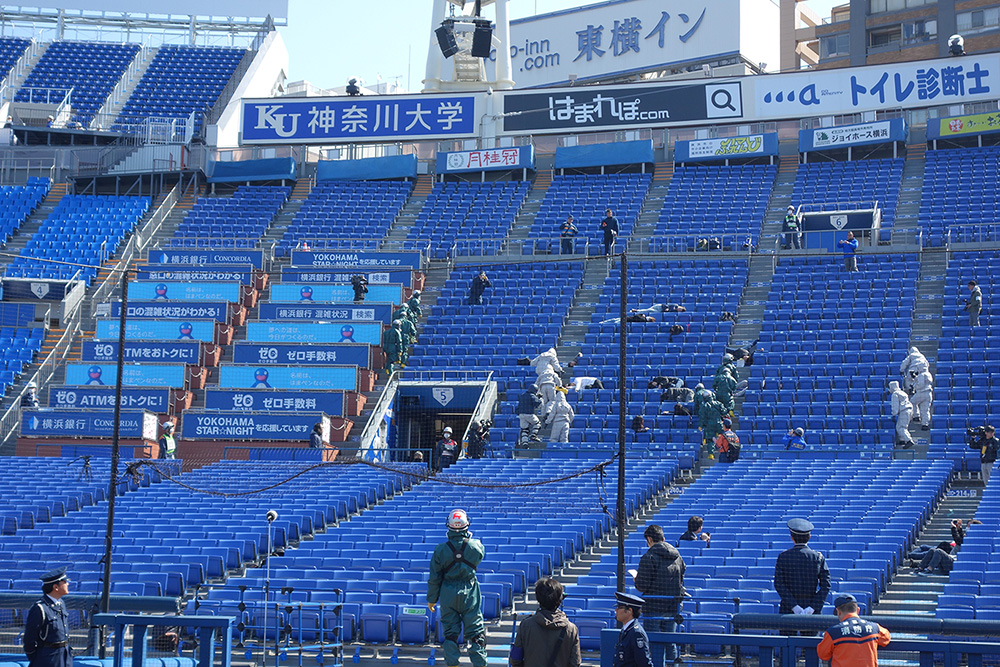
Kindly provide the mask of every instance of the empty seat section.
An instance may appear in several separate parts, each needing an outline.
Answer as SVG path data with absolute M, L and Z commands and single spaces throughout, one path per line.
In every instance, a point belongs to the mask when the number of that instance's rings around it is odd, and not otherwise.
M 232 196 L 200 197 L 179 225 L 169 244 L 174 247 L 255 248 L 276 214 L 287 200 L 292 188 L 285 186 L 247 186 L 240 186 Z
M 919 215 L 920 226 L 927 236 L 925 244 L 935 246 L 943 246 L 951 234 L 952 242 L 989 241 L 996 242 L 997 238 L 985 238 L 982 231 L 975 228 L 978 223 L 986 223 L 994 227 L 998 216 L 995 184 L 1000 173 L 1000 146 L 976 147 L 927 151 Z

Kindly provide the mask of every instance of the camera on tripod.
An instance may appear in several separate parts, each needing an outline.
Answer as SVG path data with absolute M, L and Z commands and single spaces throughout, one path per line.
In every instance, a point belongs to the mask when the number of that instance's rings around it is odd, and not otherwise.
M 969 427 L 966 431 L 966 438 L 968 446 L 973 449 L 980 449 L 980 442 L 985 436 L 985 426 L 979 425 L 981 426 Z

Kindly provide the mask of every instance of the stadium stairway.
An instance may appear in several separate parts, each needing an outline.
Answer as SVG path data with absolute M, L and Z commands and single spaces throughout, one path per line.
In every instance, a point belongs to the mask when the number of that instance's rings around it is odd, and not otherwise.
M 655 163 L 651 184 L 637 219 L 632 233 L 628 240 L 628 251 L 633 252 L 643 252 L 644 248 L 648 247 L 648 240 L 653 234 L 659 219 L 660 212 L 664 205 L 664 198 L 668 193 L 674 171 L 672 162 Z
M 926 162 L 926 127 L 911 128 L 909 136 L 910 143 L 906 145 L 906 155 L 903 169 L 899 203 L 896 210 L 892 233 L 896 237 L 903 236 L 894 240 L 894 246 L 901 242 L 907 244 L 915 244 L 920 227 L 918 218 L 922 197 L 923 181 Z
M 800 202 L 793 202 L 792 197 L 799 161 L 797 139 L 793 141 L 779 141 L 779 160 L 778 171 L 762 226 L 758 251 L 770 251 L 774 249 L 774 241 L 781 232 L 783 218 L 789 205 L 797 206 Z
M 6 243 L 3 249 L 6 254 L 3 258 L 3 264 L 7 266 L 13 259 L 12 255 L 19 255 L 35 232 L 39 230 L 46 219 L 52 212 L 61 200 L 67 193 L 67 183 L 53 184 L 47 196 L 33 213 L 27 219 L 13 238 Z
M 10 88 L 10 99 L 12 99 L 25 80 L 29 75 L 35 66 L 45 53 L 50 43 L 40 43 L 28 47 L 25 52 L 11 70 L 14 74 L 13 78 L 8 79 L 7 83 Z
M 97 112 L 93 123 L 98 124 L 104 124 L 107 128 L 115 118 L 116 119 L 138 85 L 159 50 L 156 46 L 138 50 L 134 60 L 136 68 L 130 77 L 127 69 L 122 78 Z
M 428 188 L 424 187 L 421 174 L 412 193 L 391 226 L 386 236 L 386 241 L 404 241 L 415 222 L 433 186 L 433 181 Z
M 547 191 L 552 181 L 552 170 L 541 170 L 536 173 L 535 179 L 518 214 L 515 219 L 509 233 L 508 238 L 512 240 L 522 240 L 528 238 L 536 216 Z
M 898 570 L 878 603 L 873 606 L 872 615 L 884 614 L 933 616 L 937 607 L 938 596 L 944 592 L 948 576 L 919 576 L 905 564 Z M 959 482 L 954 477 L 948 491 L 957 493 L 945 497 L 922 529 L 913 545 L 935 545 L 943 541 L 951 541 L 950 524 L 952 519 L 962 519 L 965 524 L 973 518 L 980 503 L 981 495 L 978 482 Z M 953 552 L 961 560 L 960 549 Z M 967 495 L 971 490 L 976 495 Z

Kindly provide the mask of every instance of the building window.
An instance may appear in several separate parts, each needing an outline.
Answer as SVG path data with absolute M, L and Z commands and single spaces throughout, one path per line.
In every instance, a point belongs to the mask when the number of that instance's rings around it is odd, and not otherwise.
M 869 48 L 876 48 L 874 49 L 896 46 L 900 44 L 902 37 L 901 25 L 895 25 L 893 26 L 886 26 L 875 29 L 869 31 Z
M 937 35 L 937 20 L 920 20 L 913 22 L 903 24 L 903 39 L 905 44 L 914 44 L 934 40 Z
M 839 34 L 821 37 L 820 42 L 821 49 L 820 58 L 826 59 L 849 55 L 849 33 Z
M 957 27 L 957 32 L 961 34 L 972 34 L 996 29 L 1000 23 L 1000 7 L 992 7 L 966 12 L 961 12 L 956 15 Z
M 936 3 L 936 0 L 869 0 L 869 14 L 875 14 L 902 10 Z

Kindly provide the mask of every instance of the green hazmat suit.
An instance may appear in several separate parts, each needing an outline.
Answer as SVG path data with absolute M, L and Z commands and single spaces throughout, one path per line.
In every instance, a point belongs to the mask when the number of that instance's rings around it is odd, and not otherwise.
M 707 392 L 703 396 L 701 405 L 699 411 L 699 423 L 703 431 L 703 437 L 706 442 L 712 442 L 723 430 L 722 423 L 722 419 L 727 412 L 722 404 L 711 393 Z
M 403 339 L 403 348 L 408 349 L 416 339 L 417 331 L 412 319 L 412 314 L 405 304 L 398 308 L 393 315 L 393 320 L 399 320 L 401 324 L 401 331 Z
M 391 372 L 391 368 L 392 364 L 400 363 L 400 357 L 402 350 L 402 337 L 398 321 L 394 321 L 392 327 L 383 332 L 381 343 L 382 349 L 386 357 L 386 368 Z
M 413 316 L 416 321 L 422 316 L 422 312 L 420 304 L 420 296 L 416 295 L 408 299 L 407 305 Z
M 723 365 L 718 370 L 713 382 L 713 389 L 716 398 L 728 412 L 732 411 L 735 405 L 735 399 L 733 393 L 737 385 L 737 381 L 728 365 Z
M 487 663 L 485 626 L 481 608 L 481 595 L 475 569 L 483 559 L 485 551 L 481 541 L 472 538 L 469 529 L 458 530 L 448 529 L 448 541 L 440 544 L 435 549 L 431 558 L 427 597 L 428 604 L 439 604 L 441 618 L 445 639 L 442 644 L 446 667 L 458 666 L 460 657 L 458 641 L 464 628 L 464 637 L 469 643 L 469 657 L 474 667 L 485 667 Z M 456 559 L 455 552 L 463 553 L 461 560 Z

